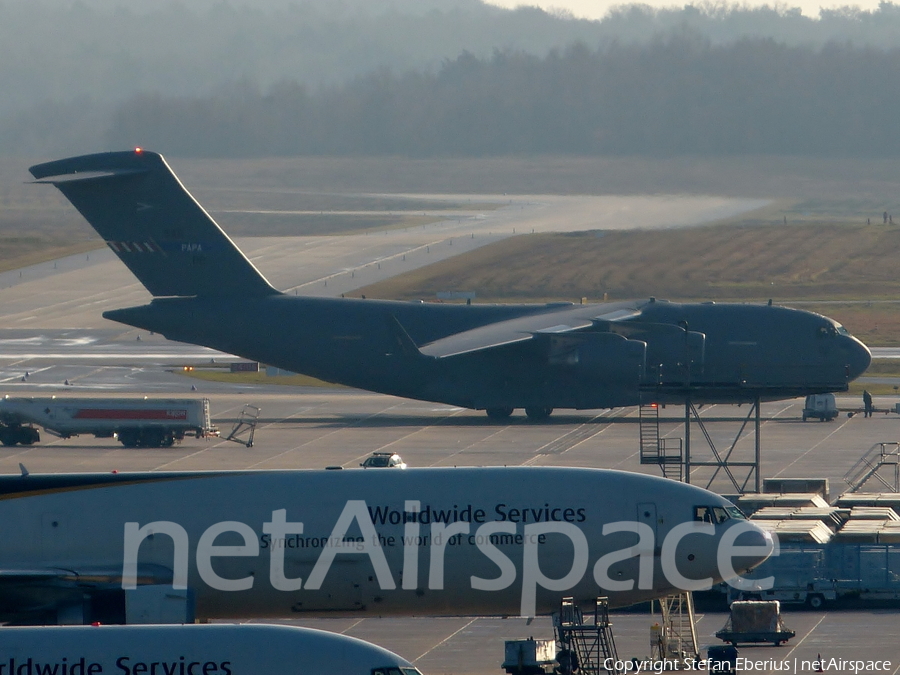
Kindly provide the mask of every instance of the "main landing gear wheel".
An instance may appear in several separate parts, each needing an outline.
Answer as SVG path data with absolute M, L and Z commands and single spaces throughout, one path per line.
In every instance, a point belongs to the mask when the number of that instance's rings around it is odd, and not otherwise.
M 487 408 L 486 413 L 489 418 L 495 420 L 501 420 L 509 418 L 515 409 L 511 407 L 500 407 L 498 408 Z
M 526 414 L 530 421 L 541 421 L 549 418 L 553 411 L 553 408 L 548 406 L 540 406 L 536 407 L 526 407 L 525 410 Z

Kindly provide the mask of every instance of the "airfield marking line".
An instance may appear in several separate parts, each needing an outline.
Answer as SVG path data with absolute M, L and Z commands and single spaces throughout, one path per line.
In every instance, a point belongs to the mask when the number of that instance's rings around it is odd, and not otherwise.
M 792 649 L 788 652 L 789 653 L 785 656 L 789 658 L 818 627 L 824 620 L 828 615 L 827 613 L 823 613 L 822 617 L 819 620 L 796 644 L 792 645 Z
M 579 427 L 573 430 L 568 434 L 563 435 L 559 440 L 566 440 L 568 436 L 580 436 L 581 433 L 593 432 L 583 437 L 579 437 L 574 444 L 569 445 L 561 452 L 554 454 L 563 454 L 575 448 L 607 430 L 610 425 L 605 423 L 601 428 L 594 430 L 593 425 L 602 419 L 608 419 L 613 417 L 613 413 L 612 409 L 608 409 L 596 415 L 586 422 L 582 423 Z M 544 449 L 541 447 L 538 452 Z M 545 455 L 551 453 L 541 453 Z
M 612 414 L 612 410 L 606 410 L 587 421 L 561 435 L 552 441 L 545 444 L 536 450 L 531 458 L 522 463 L 522 467 L 531 465 L 541 457 L 551 455 L 561 455 L 602 433 L 611 427 L 608 423 L 597 429 L 594 425 L 602 418 L 609 418 Z M 562 448 L 566 440 L 574 440 L 563 451 L 545 450 L 550 447 L 558 445 Z
M 38 446 L 33 445 L 31 446 L 23 446 L 23 451 L 19 452 L 6 456 L 5 459 L 21 458 L 25 455 L 34 450 L 38 450 Z
M 374 452 L 383 451 L 384 448 L 388 448 L 393 445 L 401 441 L 412 437 L 420 433 L 440 425 L 441 422 L 461 413 L 466 409 L 458 408 L 460 409 L 453 410 L 451 414 L 445 415 L 436 422 L 419 428 L 414 431 L 398 437 L 388 443 L 382 445 L 375 449 L 370 451 L 366 454 L 356 458 L 353 462 L 356 462 L 369 456 Z M 392 406 L 389 410 L 397 406 Z
M 488 441 L 509 428 L 509 426 L 504 427 L 496 430 L 492 433 L 476 441 L 474 441 L 468 445 L 445 457 L 437 460 L 429 466 L 435 466 L 439 462 L 443 462 L 470 449 L 471 449 L 477 445 Z
M 53 367 L 47 366 L 49 367 L 45 367 L 34 369 L 28 369 L 29 377 L 34 374 L 46 371 L 51 369 Z M 15 375 L 4 379 L 0 379 L 0 382 L 9 382 L 15 380 L 19 380 L 25 375 Z M 24 359 L 11 364 L 7 367 L 12 367 L 17 365 L 19 363 L 27 363 L 28 359 Z
M 412 661 L 414 663 L 425 657 L 425 656 L 439 647 L 467 628 L 473 623 L 478 620 L 479 617 L 475 617 L 448 636 L 430 648 L 428 650 Z
M 284 456 L 311 444 L 316 443 L 329 436 L 340 432 L 357 425 L 382 413 L 386 410 L 390 410 L 403 404 L 399 402 L 394 405 L 379 411 L 362 417 L 349 424 L 346 424 L 329 432 L 286 450 L 280 453 L 259 461 L 247 467 L 249 469 L 256 467 L 264 463 Z M 302 411 L 303 412 L 327 405 L 327 401 Z M 289 419 L 300 413 L 299 411 L 283 419 Z
M 360 624 L 365 620 L 365 618 L 361 618 L 354 622 L 354 623 L 343 630 L 338 632 L 340 633 L 338 634 L 347 634 L 347 632 L 351 630 Z
M 113 297 L 117 297 L 124 292 L 132 292 L 138 289 L 144 290 L 142 286 L 136 280 L 131 283 L 117 288 L 93 293 L 77 298 L 58 301 L 40 307 L 41 315 L 45 317 L 48 312 L 57 311 L 71 311 L 72 308 L 79 309 L 86 304 L 96 304 L 108 300 Z M 38 318 L 36 314 L 16 319 L 16 323 L 30 319 Z M 20 315 L 29 310 L 25 310 L 7 315 L 7 319 Z M 44 292 L 41 295 L 49 296 L 49 292 Z
M 809 449 L 798 456 L 789 464 L 776 473 L 773 477 L 777 477 L 783 473 L 814 450 L 840 431 L 849 424 L 852 418 L 847 418 L 843 423 L 836 428 L 830 433 L 812 446 Z
M 307 413 L 310 411 L 323 406 L 326 403 L 319 403 L 319 404 L 307 407 L 297 411 L 286 417 L 265 424 L 257 428 L 264 429 L 270 427 L 293 418 L 298 415 Z M 162 465 L 155 470 L 176 462 L 192 457 L 208 450 L 214 450 L 221 447 L 227 447 L 229 441 L 225 438 L 221 438 L 221 440 L 202 450 L 182 457 L 171 462 Z M 251 469 L 266 461 L 283 455 L 291 451 L 289 450 L 282 453 L 267 458 L 248 466 L 247 469 Z
M 617 462 L 610 467 L 603 467 L 606 468 L 610 468 L 614 469 L 624 464 L 629 463 L 636 457 L 639 456 L 640 450 L 631 453 L 618 462 Z M 622 416 L 626 418 L 632 417 L 639 412 L 639 408 L 634 408 L 632 411 L 624 413 Z M 607 425 L 607 430 L 611 425 Z M 629 469 L 627 470 L 633 471 L 633 469 Z
M 108 366 L 99 366 L 85 373 L 75 375 L 68 381 L 71 383 L 76 381 L 77 379 L 86 378 L 96 374 L 104 371 Z
M 389 261 L 393 261 L 406 255 L 420 252 L 427 249 L 431 246 L 436 246 L 454 237 L 450 236 L 442 239 L 434 240 L 425 243 L 394 254 L 374 259 L 367 263 L 362 263 L 325 276 L 284 289 L 285 293 L 315 284 L 321 283 L 325 281 L 345 276 L 349 272 L 360 271 L 371 265 Z M 354 253 L 360 253 L 355 250 Z
M 195 452 L 185 455 L 183 455 L 175 459 L 168 461 L 149 470 L 151 471 L 158 471 L 166 467 L 171 465 L 199 455 L 211 449 L 213 449 L 208 447 L 200 449 Z
M 205 452 L 226 446 L 230 442 L 223 438 L 212 445 L 201 449 L 193 453 L 187 454 L 160 465 L 150 470 L 155 471 L 160 470 L 170 465 L 196 456 Z M 324 404 L 319 404 L 318 406 L 314 406 L 300 410 L 284 418 L 277 421 L 279 423 L 291 418 L 299 414 L 307 412 Z M 256 466 L 266 460 L 261 461 L 249 466 L 248 469 Z M 265 428 L 273 425 L 277 422 L 272 422 L 262 426 Z

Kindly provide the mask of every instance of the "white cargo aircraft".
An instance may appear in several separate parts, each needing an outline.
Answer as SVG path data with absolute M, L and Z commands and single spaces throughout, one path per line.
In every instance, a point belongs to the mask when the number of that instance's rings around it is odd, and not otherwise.
M 666 595 L 677 589 L 694 590 L 735 576 L 764 560 L 772 550 L 772 537 L 744 519 L 732 504 L 707 490 L 661 478 L 612 470 L 548 467 L 491 467 L 390 470 L 336 470 L 24 475 L 0 477 L 0 621 L 11 623 L 166 623 L 218 618 L 289 617 L 300 615 L 533 615 L 553 612 L 564 594 L 585 603 L 605 594 L 616 607 Z
M 201 625 L 8 627 L 0 629 L 0 675 L 265 675 L 299 673 L 307 675 L 422 675 L 410 663 L 392 652 L 355 638 L 313 629 L 263 624 L 207 624 Z

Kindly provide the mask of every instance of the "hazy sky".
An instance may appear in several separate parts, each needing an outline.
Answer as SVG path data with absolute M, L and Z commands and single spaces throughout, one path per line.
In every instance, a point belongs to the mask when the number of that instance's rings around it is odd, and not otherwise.
M 689 0 L 684 2 L 675 2 L 669 0 L 528 0 L 524 2 L 520 0 L 485 0 L 491 4 L 511 8 L 521 5 L 536 5 L 545 9 L 560 8 L 570 11 L 577 17 L 582 17 L 596 19 L 602 18 L 611 6 L 623 4 L 629 4 L 634 1 L 656 7 L 675 6 L 679 7 L 693 3 Z M 791 7 L 800 7 L 804 16 L 817 17 L 820 7 L 857 6 L 865 10 L 878 8 L 879 0 L 782 0 L 767 2 L 762 2 L 758 0 L 751 0 L 746 4 L 751 5 L 776 4 Z

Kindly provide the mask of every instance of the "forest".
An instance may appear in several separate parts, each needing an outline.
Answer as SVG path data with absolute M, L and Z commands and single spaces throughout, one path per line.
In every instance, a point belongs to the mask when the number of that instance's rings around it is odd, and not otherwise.
M 202 97 L 135 96 L 117 108 L 109 129 L 106 143 L 113 148 L 141 144 L 177 154 L 236 157 L 309 154 L 339 155 L 482 156 L 517 154 L 707 155 L 764 154 L 884 157 L 900 152 L 900 51 L 832 44 L 820 48 L 782 45 L 771 39 L 745 39 L 729 45 L 714 45 L 701 38 L 678 36 L 647 45 L 616 45 L 594 51 L 578 44 L 542 58 L 510 50 L 482 59 L 467 53 L 445 63 L 435 74 L 411 73 L 396 75 L 384 68 L 339 86 L 312 90 L 289 80 L 263 90 L 246 81 Z
M 131 3 L 120 0 L 0 0 L 0 153 L 47 157 L 141 144 L 173 155 L 238 157 L 301 154 L 444 156 L 478 156 L 530 153 L 671 155 L 764 153 L 814 155 L 889 156 L 897 151 L 898 132 L 893 121 L 900 94 L 900 7 L 888 1 L 871 11 L 851 7 L 823 10 L 812 18 L 787 5 L 753 7 L 709 2 L 659 10 L 638 4 L 617 6 L 598 22 L 528 7 L 508 11 L 473 0 L 258 0 L 207 0 Z

